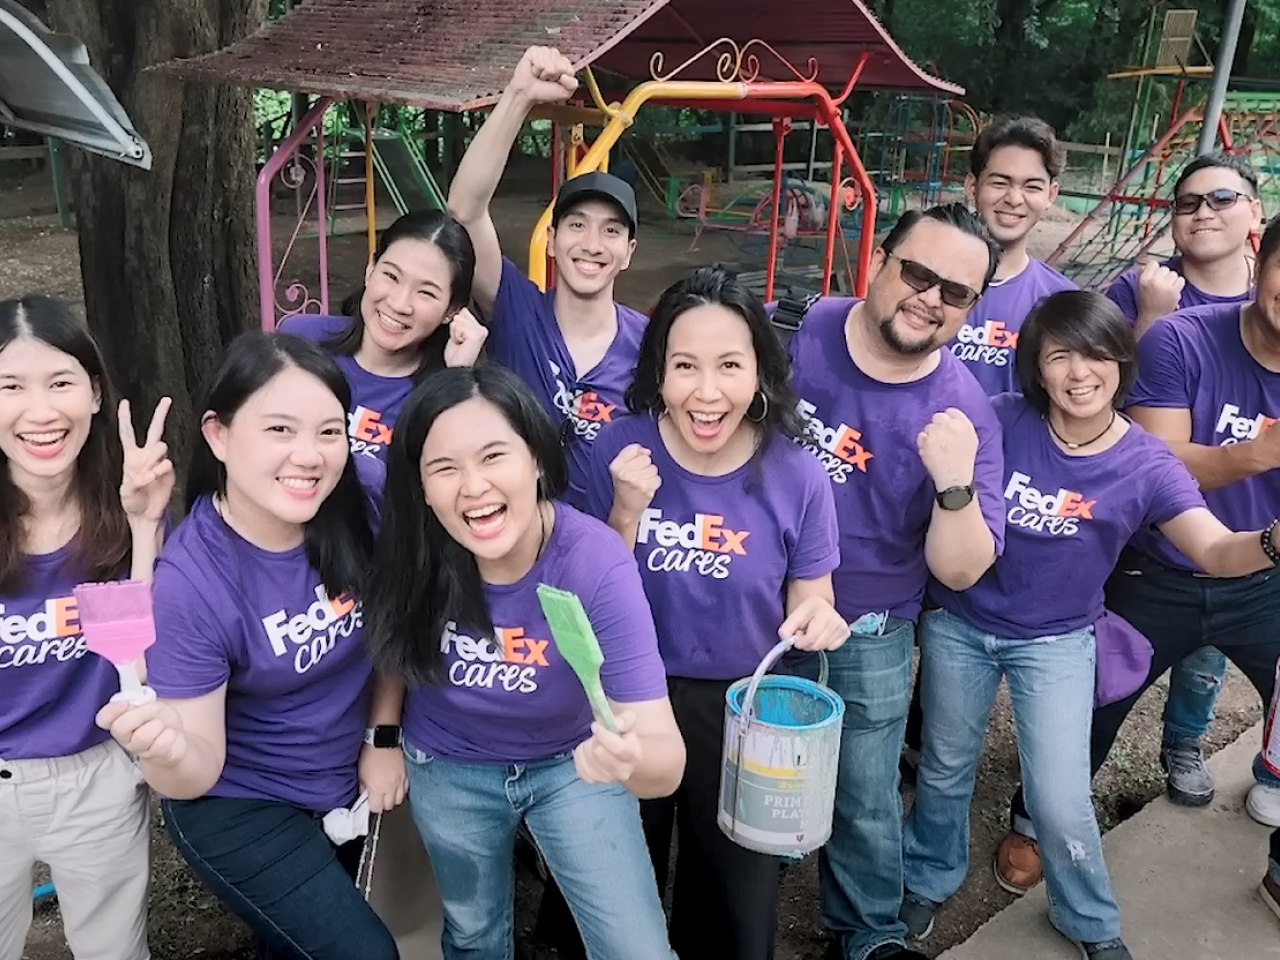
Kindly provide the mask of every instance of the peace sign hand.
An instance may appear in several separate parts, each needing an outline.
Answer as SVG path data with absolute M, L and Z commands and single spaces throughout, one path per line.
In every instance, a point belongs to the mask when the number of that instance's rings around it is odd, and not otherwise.
M 131 419 L 129 400 L 122 400 L 118 410 L 119 430 L 124 457 L 123 479 L 120 489 L 121 504 L 130 522 L 160 522 L 170 502 L 175 482 L 173 464 L 169 459 L 167 445 L 162 440 L 166 417 L 171 405 L 171 399 L 165 396 L 159 402 L 153 415 L 143 446 L 139 446 Z

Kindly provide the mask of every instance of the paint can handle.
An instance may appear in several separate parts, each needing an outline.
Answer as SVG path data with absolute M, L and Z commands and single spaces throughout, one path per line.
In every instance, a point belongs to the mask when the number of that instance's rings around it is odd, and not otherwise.
M 749 725 L 756 691 L 764 676 L 794 644 L 794 638 L 789 638 L 780 641 L 768 652 L 756 669 L 752 676 L 742 704 L 742 723 L 744 728 Z M 818 681 L 819 685 L 826 686 L 829 676 L 829 661 L 825 651 L 819 651 L 820 663 Z

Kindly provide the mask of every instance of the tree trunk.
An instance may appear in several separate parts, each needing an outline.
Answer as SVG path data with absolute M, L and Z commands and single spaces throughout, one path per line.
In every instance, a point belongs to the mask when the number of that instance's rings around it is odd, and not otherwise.
M 184 473 L 195 430 L 199 389 L 230 338 L 258 322 L 254 247 L 253 186 L 256 172 L 251 90 L 224 84 L 189 84 L 144 68 L 178 57 L 189 57 L 219 49 L 255 31 L 264 21 L 266 0 L 60 0 L 52 6 L 54 29 L 70 33 L 85 42 L 91 62 L 111 88 L 152 150 L 153 169 L 146 171 L 77 150 L 72 152 L 71 179 L 75 195 L 86 314 L 120 390 L 133 401 L 135 425 L 143 430 L 160 396 L 174 399 L 166 433 L 174 463 Z

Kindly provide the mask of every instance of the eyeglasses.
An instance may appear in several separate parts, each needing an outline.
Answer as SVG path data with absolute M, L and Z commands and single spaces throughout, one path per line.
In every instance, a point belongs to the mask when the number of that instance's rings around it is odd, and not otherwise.
M 1190 216 L 1196 214 L 1203 204 L 1207 204 L 1211 211 L 1221 211 L 1231 208 L 1241 199 L 1253 199 L 1247 195 L 1224 187 L 1204 194 L 1185 193 L 1175 198 L 1172 205 L 1173 213 L 1179 216 Z
M 944 279 L 928 268 L 917 262 L 899 257 L 889 252 L 886 257 L 899 261 L 902 280 L 917 293 L 924 293 L 937 285 L 944 303 L 954 308 L 966 308 L 971 306 L 981 295 L 968 286 L 960 283 Z

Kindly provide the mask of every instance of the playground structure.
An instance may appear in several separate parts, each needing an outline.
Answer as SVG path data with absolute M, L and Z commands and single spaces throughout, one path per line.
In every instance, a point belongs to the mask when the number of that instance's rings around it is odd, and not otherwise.
M 290 274 L 289 257 L 308 217 L 323 225 L 329 216 L 330 195 L 326 187 L 325 115 L 335 101 L 356 100 L 368 104 L 404 104 L 452 113 L 492 106 L 525 47 L 553 42 L 578 67 L 605 71 L 626 88 L 616 99 L 605 99 L 591 72 L 581 102 L 553 110 L 552 195 L 565 177 L 608 167 L 609 153 L 646 103 L 735 112 L 770 121 L 778 160 L 791 120 L 805 120 L 830 129 L 836 146 L 829 183 L 824 185 L 827 219 L 820 275 L 803 278 L 815 288 L 828 291 L 840 209 L 860 203 L 854 290 L 864 289 L 875 226 L 875 193 L 838 109 L 854 87 L 962 95 L 963 90 L 929 75 L 904 55 L 860 0 L 814 0 L 792 16 L 777 18 L 763 0 L 533 0 L 518 6 L 479 0 L 466 9 L 373 0 L 309 0 L 252 36 L 214 54 L 163 65 L 160 69 L 185 77 L 232 82 L 317 97 L 258 174 L 257 213 L 261 320 L 269 330 L 287 313 L 329 311 L 327 231 L 319 228 L 315 236 L 319 266 L 314 292 Z M 269 202 L 275 179 L 306 193 L 282 259 L 275 258 Z M 777 279 L 777 240 L 788 228 L 781 204 L 782 172 L 775 162 L 763 295 L 772 297 Z M 550 196 L 529 242 L 529 276 L 542 285 L 550 281 L 544 240 L 551 214 Z M 372 245 L 376 226 L 373 193 L 374 150 L 366 149 L 366 222 Z M 756 25 L 768 25 L 770 41 L 718 38 L 722 23 L 735 23 L 749 36 Z M 597 125 L 600 131 L 588 144 L 585 125 Z M 436 12 L 428 31 L 422 18 Z
M 1101 289 L 1145 256 L 1171 253 L 1169 237 L 1173 185 L 1182 167 L 1196 156 L 1206 108 L 1200 90 L 1191 85 L 1210 79 L 1213 67 L 1189 65 L 1194 38 L 1195 10 L 1167 10 L 1159 38 L 1154 34 L 1155 13 L 1153 9 L 1145 66 L 1113 74 L 1110 79 L 1138 80 L 1119 176 L 1109 189 L 1095 200 L 1080 223 L 1047 260 L 1085 289 Z M 1257 173 L 1264 214 L 1274 214 L 1280 206 L 1280 94 L 1235 90 L 1228 92 L 1216 127 L 1222 150 L 1249 157 Z M 1156 100 L 1168 95 L 1167 115 Z M 1160 81 L 1172 81 L 1172 92 L 1160 85 Z

